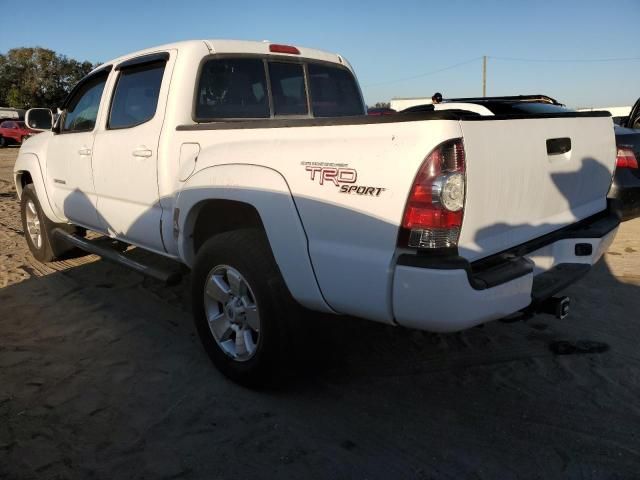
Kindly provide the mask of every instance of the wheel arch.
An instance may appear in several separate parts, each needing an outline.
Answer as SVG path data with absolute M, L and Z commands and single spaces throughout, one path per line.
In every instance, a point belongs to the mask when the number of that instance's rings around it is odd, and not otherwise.
M 199 246 L 213 235 L 237 228 L 255 227 L 263 230 L 286 285 L 294 298 L 304 306 L 320 311 L 333 312 L 324 299 L 318 284 L 309 255 L 307 237 L 297 209 L 285 178 L 276 170 L 262 166 L 242 164 L 227 164 L 204 168 L 191 176 L 179 192 L 173 214 L 174 234 L 177 238 L 179 256 L 185 264 L 192 266 Z
M 50 202 L 43 173 L 39 159 L 34 153 L 20 153 L 14 167 L 14 181 L 18 198 L 21 199 L 24 188 L 29 184 L 33 184 L 43 212 L 51 221 L 58 223 L 65 223 L 66 219 L 61 219 L 55 214 Z

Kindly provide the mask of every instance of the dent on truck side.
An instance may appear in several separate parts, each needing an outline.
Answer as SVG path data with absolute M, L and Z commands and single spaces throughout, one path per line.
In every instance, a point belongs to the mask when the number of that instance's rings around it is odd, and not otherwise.
M 263 166 L 243 164 L 225 164 L 203 168 L 195 173 L 183 184 L 176 201 L 176 207 L 179 211 L 178 220 L 178 249 L 180 258 L 188 265 L 193 265 L 195 254 L 193 240 L 193 230 L 201 205 L 210 200 L 227 200 L 245 203 L 255 208 L 263 225 L 277 264 L 288 288 L 294 298 L 305 307 L 324 312 L 333 312 L 322 296 L 309 256 L 307 238 L 289 187 L 284 177 L 276 170 Z

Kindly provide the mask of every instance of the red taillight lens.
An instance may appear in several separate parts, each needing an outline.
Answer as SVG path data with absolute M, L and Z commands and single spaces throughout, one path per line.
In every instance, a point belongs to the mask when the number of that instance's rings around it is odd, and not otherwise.
M 630 147 L 622 146 L 618 146 L 617 151 L 616 168 L 627 168 L 638 169 L 638 162 L 633 149 Z
M 299 56 L 300 52 L 297 47 L 286 45 L 276 44 L 272 44 L 270 45 L 269 46 L 269 51 L 274 53 L 278 53 L 295 54 Z
M 398 246 L 416 248 L 449 248 L 457 245 L 463 215 L 465 195 L 465 154 L 461 138 L 442 143 L 429 154 L 419 169 L 411 189 L 404 212 Z

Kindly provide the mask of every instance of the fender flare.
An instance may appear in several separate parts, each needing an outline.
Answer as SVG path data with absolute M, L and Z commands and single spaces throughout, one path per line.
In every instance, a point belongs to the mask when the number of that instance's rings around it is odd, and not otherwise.
M 22 192 L 21 175 L 26 172 L 30 175 L 33 182 L 40 205 L 44 214 L 54 223 L 67 223 L 67 220 L 61 218 L 56 215 L 50 201 L 46 187 L 46 183 L 44 180 L 44 176 L 39 158 L 35 153 L 20 153 L 16 161 L 13 172 L 15 185 L 18 198 L 21 198 Z
M 175 206 L 178 210 L 174 212 L 174 222 L 177 216 L 178 237 L 177 241 L 179 256 L 185 264 L 192 266 L 195 258 L 192 234 L 200 207 L 208 200 L 229 200 L 245 203 L 255 208 L 262 222 L 275 259 L 287 286 L 292 295 L 300 304 L 313 310 L 334 313 L 323 297 L 312 266 L 308 249 L 308 240 L 292 195 L 285 178 L 277 171 L 268 167 L 248 164 L 225 164 L 203 168 L 190 176 L 178 193 Z

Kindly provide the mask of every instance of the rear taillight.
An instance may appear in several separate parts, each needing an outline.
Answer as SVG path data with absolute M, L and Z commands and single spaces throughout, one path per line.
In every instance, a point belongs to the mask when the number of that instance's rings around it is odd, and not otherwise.
M 457 246 L 463 216 L 465 197 L 465 154 L 462 139 L 456 139 L 442 143 L 429 154 L 422 164 L 414 181 L 406 204 L 398 243 L 400 247 L 421 248 L 448 248 Z
M 635 155 L 633 148 L 624 146 L 618 146 L 617 149 L 616 168 L 627 168 L 638 169 L 638 162 Z

